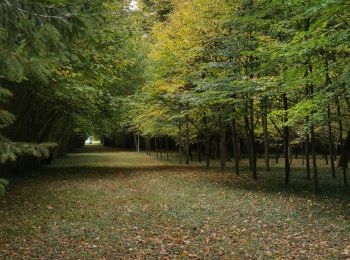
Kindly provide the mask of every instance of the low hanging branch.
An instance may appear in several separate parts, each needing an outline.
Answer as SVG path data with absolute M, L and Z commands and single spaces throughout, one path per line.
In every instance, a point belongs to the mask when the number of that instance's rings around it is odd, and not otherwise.
M 277 131 L 281 138 L 285 137 L 284 136 L 280 129 L 279 128 L 271 118 L 269 118 L 271 122 Z
M 18 5 L 15 4 L 8 1 L 9 0 L 4 0 L 4 1 L 1 5 L 0 3 L 0 7 L 4 6 L 10 9 L 14 9 L 16 11 L 22 14 L 25 14 L 33 16 L 38 18 L 49 19 L 58 20 L 66 24 L 68 24 L 68 19 L 72 17 L 73 17 L 73 13 L 69 13 L 64 15 L 62 14 L 61 16 L 57 15 L 42 14 L 24 9 Z M 43 11 L 51 9 L 52 10 L 60 10 L 57 8 L 45 6 L 40 5 L 42 4 L 36 3 Z

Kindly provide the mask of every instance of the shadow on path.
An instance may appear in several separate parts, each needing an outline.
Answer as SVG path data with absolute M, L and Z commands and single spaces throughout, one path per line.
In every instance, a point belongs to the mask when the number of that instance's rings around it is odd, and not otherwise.
M 136 152 L 104 147 L 100 145 L 91 145 L 78 150 L 74 153 L 59 159 L 57 163 L 51 166 L 46 167 L 42 170 L 30 171 L 22 175 L 13 175 L 9 176 L 11 186 L 20 185 L 25 185 L 29 182 L 45 182 L 50 183 L 62 180 L 68 181 L 85 180 L 93 180 L 127 178 L 135 178 L 145 175 L 151 175 L 157 178 L 157 176 L 177 178 L 185 182 L 203 182 L 204 186 L 206 182 L 215 183 L 222 187 L 226 187 L 230 189 L 243 190 L 251 192 L 277 193 L 281 193 L 287 196 L 305 197 L 306 196 L 314 197 L 312 182 L 305 179 L 303 169 L 297 169 L 292 172 L 292 183 L 288 186 L 284 185 L 284 177 L 282 168 L 272 168 L 271 173 L 260 173 L 258 181 L 253 181 L 250 177 L 248 167 L 242 167 L 242 175 L 238 176 L 229 171 L 222 173 L 216 168 L 208 170 L 203 166 L 192 166 L 172 164 L 166 161 L 161 161 L 145 154 Z M 326 173 L 320 175 L 321 192 L 317 194 L 320 199 L 327 197 L 340 201 L 336 203 L 350 204 L 350 189 L 342 187 L 340 178 L 335 180 L 330 178 Z

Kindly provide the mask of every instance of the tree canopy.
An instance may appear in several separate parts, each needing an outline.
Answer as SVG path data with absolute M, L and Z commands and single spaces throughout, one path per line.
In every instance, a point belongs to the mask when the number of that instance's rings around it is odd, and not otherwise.
M 164 144 L 164 139 L 172 141 L 172 150 L 177 146 L 180 162 L 184 157 L 189 164 L 194 146 L 198 146 L 198 154 L 205 148 L 206 166 L 210 167 L 210 158 L 220 157 L 221 169 L 226 170 L 226 161 L 235 158 L 235 172 L 239 175 L 241 159 L 248 158 L 252 178 L 258 179 L 259 170 L 256 164 L 260 153 L 264 155 L 264 171 L 269 171 L 271 154 L 278 154 L 283 147 L 286 185 L 290 182 L 292 153 L 301 153 L 305 158 L 306 177 L 314 180 L 314 187 L 318 189 L 317 155 L 322 154 L 331 159 L 331 175 L 335 178 L 336 155 L 341 155 L 337 166 L 342 166 L 344 182 L 347 186 L 346 171 L 350 147 L 349 116 L 350 100 L 349 39 L 350 5 L 346 0 L 294 1 L 238 0 L 234 1 L 210 0 L 140 0 L 136 2 L 124 0 L 74 1 L 55 0 L 39 1 L 15 0 L 0 3 L 0 92 L 1 162 L 14 160 L 25 153 L 45 158 L 53 150 L 57 153 L 63 153 L 83 142 L 88 135 L 95 135 L 117 146 L 123 136 L 140 149 L 140 137 L 146 150 Z

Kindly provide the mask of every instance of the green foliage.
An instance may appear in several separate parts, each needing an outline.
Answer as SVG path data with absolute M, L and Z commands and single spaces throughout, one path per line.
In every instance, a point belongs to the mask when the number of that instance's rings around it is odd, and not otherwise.
M 127 10 L 128 1 L 95 1 L 87 3 L 79 1 L 38 1 L 16 0 L 1 2 L 0 7 L 0 84 L 4 87 L 0 89 L 0 122 L 1 134 L 12 140 L 3 144 L 4 148 L 3 159 L 13 159 L 21 153 L 38 157 L 47 157 L 47 149 L 39 144 L 45 142 L 57 143 L 59 152 L 64 152 L 71 148 L 77 136 L 75 129 L 79 129 L 79 138 L 84 138 L 97 132 L 102 134 L 114 125 L 123 106 L 120 97 L 133 94 L 137 86 L 143 83 L 143 51 L 139 44 L 143 34 L 139 26 L 141 19 L 139 12 Z M 13 93 L 14 97 L 3 103 Z
M 8 181 L 2 178 L 0 178 L 0 196 L 3 196 L 5 192 L 5 188 L 9 183 Z
M 16 158 L 19 151 L 18 147 L 13 143 L 5 140 L 1 140 L 0 143 L 0 163 L 4 163 L 7 161 L 14 161 Z
M 59 152 L 65 152 L 74 146 L 72 142 L 90 135 L 111 136 L 129 132 L 142 135 L 146 138 L 161 136 L 167 136 L 180 141 L 187 130 L 186 142 L 202 144 L 205 139 L 214 139 L 227 133 L 233 132 L 232 126 L 236 125 L 238 137 L 250 149 L 258 146 L 269 138 L 278 143 L 283 139 L 299 145 L 315 129 L 317 142 L 326 145 L 322 128 L 330 126 L 331 138 L 337 135 L 337 142 L 341 145 L 348 126 L 350 89 L 349 78 L 350 7 L 347 1 L 292 1 L 164 0 L 137 0 L 138 8 L 130 8 L 131 1 L 117 0 L 88 2 L 59 0 L 41 1 L 16 0 L 0 3 L 0 34 L 0 121 L 1 135 L 7 137 L 3 150 L 8 151 L 4 157 L 10 159 L 18 153 L 14 149 L 23 149 L 35 156 L 48 156 L 35 144 L 31 149 L 26 146 L 14 148 L 17 143 L 38 144 L 45 142 L 57 143 Z M 284 129 L 290 132 L 282 135 Z M 14 97 L 5 102 L 13 93 Z

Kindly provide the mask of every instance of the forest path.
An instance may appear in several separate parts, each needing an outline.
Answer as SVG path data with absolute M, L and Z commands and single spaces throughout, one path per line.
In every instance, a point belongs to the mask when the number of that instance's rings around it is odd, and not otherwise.
M 269 189 L 264 186 L 250 180 L 247 176 L 239 177 L 214 171 L 207 171 L 199 167 L 183 167 L 167 163 L 141 153 L 123 151 L 98 147 L 89 147 L 78 152 L 59 159 L 54 165 L 12 180 L 6 196 L 0 199 L 0 258 L 93 259 L 97 258 L 115 259 L 160 258 L 240 258 L 255 257 L 336 258 L 349 254 L 350 246 L 350 230 L 349 205 L 335 198 L 317 197 L 308 193 L 301 194 Z
M 162 166 L 167 165 L 167 161 L 161 161 L 149 156 L 144 153 L 138 153 L 131 151 L 114 148 L 104 147 L 101 145 L 88 145 L 83 148 L 77 149 L 76 152 L 60 158 L 59 157 L 51 167 L 111 167 L 128 168 L 132 168 L 156 166 Z

